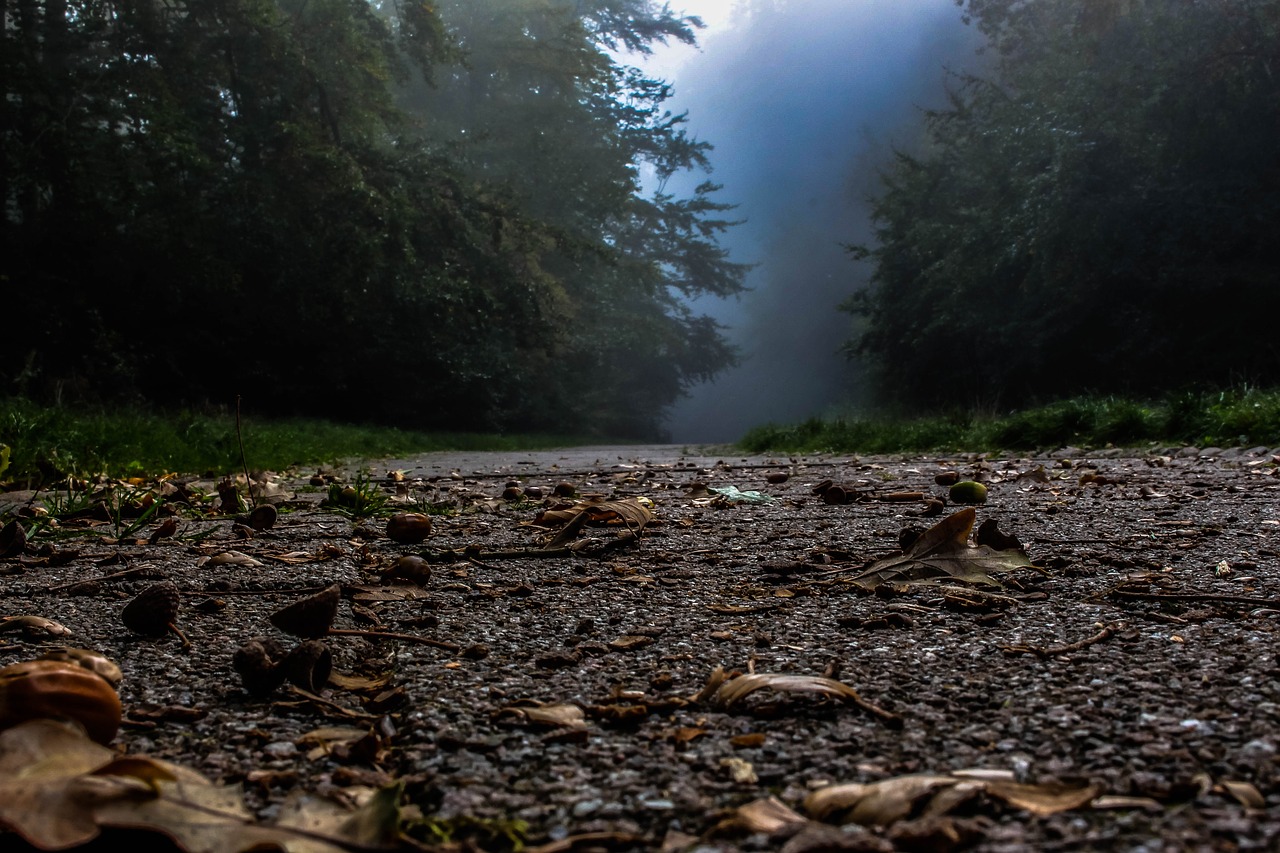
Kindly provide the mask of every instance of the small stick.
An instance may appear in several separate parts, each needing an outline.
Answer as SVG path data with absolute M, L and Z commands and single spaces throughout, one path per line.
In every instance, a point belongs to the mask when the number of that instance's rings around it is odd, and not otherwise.
M 1043 660 L 1053 656 L 1075 652 L 1104 641 L 1115 635 L 1117 629 L 1112 625 L 1108 625 L 1096 634 L 1083 640 L 1065 645 L 1049 647 L 1043 647 L 1027 645 L 1001 646 L 1001 650 L 1007 654 L 1014 655 L 1023 653 L 1032 654 Z
M 1149 593 L 1116 589 L 1104 594 L 1122 598 L 1142 600 L 1166 601 L 1206 602 L 1232 603 L 1244 605 L 1280 609 L 1280 600 L 1254 597 L 1200 593 L 1175 594 L 1171 593 Z
M 860 694 L 856 694 L 848 698 L 860 709 L 878 718 L 892 729 L 901 729 L 904 725 L 903 718 L 899 715 L 884 709 L 862 698 Z
M 150 565 L 144 565 L 123 570 L 96 578 L 84 578 L 74 581 L 47 587 L 42 591 L 47 592 L 52 592 L 72 587 L 84 583 L 95 581 L 102 581 L 113 580 L 128 576 L 137 573 L 148 571 L 154 571 L 157 567 Z
M 188 650 L 192 647 L 192 643 L 182 630 L 174 623 L 169 623 L 168 627 L 170 631 L 178 636 L 182 642 L 181 648 L 184 650 Z
M 392 639 L 432 646 L 452 652 L 458 652 L 460 647 L 454 644 L 413 635 L 358 629 L 330 629 L 327 633 L 328 635 L 349 636 L 355 636 L 378 639 Z
M 236 431 L 238 444 L 242 461 L 242 465 L 246 479 L 246 489 L 249 495 L 253 509 L 257 507 L 257 501 L 252 488 L 252 481 L 249 474 L 242 435 L 241 428 L 241 397 L 237 393 L 236 402 Z

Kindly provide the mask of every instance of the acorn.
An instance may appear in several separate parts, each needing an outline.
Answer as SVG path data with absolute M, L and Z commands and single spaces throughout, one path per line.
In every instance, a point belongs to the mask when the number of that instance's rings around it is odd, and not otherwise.
M 326 644 L 318 639 L 311 639 L 299 644 L 286 657 L 281 667 L 289 681 L 301 689 L 316 693 L 325 686 L 332 670 L 332 655 Z
M 416 544 L 422 542 L 431 534 L 432 524 L 430 516 L 422 513 L 400 513 L 389 517 L 386 528 L 386 535 L 395 542 L 403 544 Z
M 430 578 L 432 573 L 431 565 L 423 557 L 415 555 L 406 555 L 399 558 L 387 569 L 383 572 L 382 577 L 384 581 L 399 580 L 406 580 L 421 586 L 425 585 Z
M 271 504 L 261 504 L 252 510 L 247 517 L 247 526 L 259 532 L 271 529 L 277 521 L 278 512 L 275 506 Z
M 175 633 L 182 639 L 184 647 L 190 647 L 190 642 L 178 628 L 175 623 L 181 600 L 181 593 L 172 581 L 162 581 L 145 589 L 126 605 L 121 614 L 121 618 L 126 627 L 138 634 L 150 637 L 162 637 L 171 632 Z
M 987 488 L 984 484 L 971 480 L 959 481 L 951 486 L 948 495 L 951 502 L 959 504 L 974 504 L 985 503 L 987 496 Z
M 960 481 L 961 477 L 958 472 L 951 470 L 938 472 L 934 477 L 934 481 L 937 485 L 950 487 Z
M 336 617 L 341 595 L 341 585 L 334 584 L 317 593 L 297 601 L 277 611 L 270 616 L 270 621 L 279 629 L 294 636 L 305 638 L 315 638 L 323 636 L 328 633 Z
M 119 666 L 98 652 L 86 649 L 67 647 L 52 649 L 40 655 L 38 659 L 71 663 L 79 666 L 95 674 L 104 679 L 114 687 L 118 687 L 123 678 L 123 674 Z
M 115 736 L 122 720 L 122 707 L 116 691 L 108 681 L 88 669 L 67 661 L 33 660 L 9 665 L 0 670 L 0 729 L 6 729 L 31 720 L 46 718 L 69 719 L 80 724 L 92 740 L 106 746 Z
M 250 640 L 238 649 L 233 656 L 232 666 L 240 676 L 245 690 L 252 695 L 260 697 L 268 695 L 281 685 L 286 677 L 285 668 L 281 665 L 287 654 L 282 644 L 273 637 L 258 637 Z

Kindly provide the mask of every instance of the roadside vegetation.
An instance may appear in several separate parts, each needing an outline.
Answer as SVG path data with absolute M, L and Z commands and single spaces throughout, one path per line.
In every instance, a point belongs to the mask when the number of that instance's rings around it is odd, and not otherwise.
M 19 488 L 57 483 L 69 476 L 154 476 L 172 472 L 184 474 L 218 474 L 240 471 L 241 461 L 234 411 L 194 411 L 166 412 L 129 408 L 93 411 L 44 406 L 21 400 L 0 400 L 0 446 L 8 446 L 8 470 L 0 470 L 0 483 Z M 309 419 L 262 419 L 246 417 L 241 425 L 246 459 L 251 468 L 279 470 L 294 467 L 328 465 L 354 458 L 366 459 L 447 450 L 525 450 L 581 443 L 568 436 L 483 434 L 419 431 Z
M 1072 446 L 1088 449 L 1157 445 L 1240 446 L 1280 444 L 1280 391 L 1240 389 L 1220 392 L 1185 392 L 1157 401 L 1142 401 L 1108 396 L 1080 397 L 1003 415 L 955 411 L 947 415 L 914 417 L 846 416 L 810 420 L 792 426 L 768 425 L 750 430 L 737 445 L 744 451 L 756 453 L 878 453 L 935 451 L 1037 451 Z

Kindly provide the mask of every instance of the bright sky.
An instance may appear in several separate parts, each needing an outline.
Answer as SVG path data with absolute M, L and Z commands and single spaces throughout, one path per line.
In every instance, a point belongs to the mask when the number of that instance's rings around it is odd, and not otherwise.
M 705 45 L 708 39 L 725 30 L 731 25 L 735 6 L 741 5 L 742 0 L 672 0 L 671 8 L 677 14 L 701 17 L 707 28 L 695 31 L 700 45 Z M 673 79 L 675 71 L 696 55 L 696 50 L 674 41 L 665 47 L 658 45 L 654 51 L 654 55 L 642 63 L 649 72 L 665 79 Z

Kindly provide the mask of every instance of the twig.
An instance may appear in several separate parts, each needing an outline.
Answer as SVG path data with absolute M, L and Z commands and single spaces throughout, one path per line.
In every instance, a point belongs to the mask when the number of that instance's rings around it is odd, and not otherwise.
M 252 487 L 252 481 L 249 474 L 242 435 L 241 426 L 241 397 L 237 393 L 236 402 L 236 427 L 237 439 L 241 457 L 243 470 L 246 478 L 246 489 L 249 495 L 252 507 L 257 508 L 257 500 Z
M 42 591 L 49 592 L 57 591 L 75 586 L 84 583 L 96 581 L 104 581 L 113 580 L 139 573 L 149 571 L 155 571 L 156 567 L 152 565 L 143 565 L 123 570 L 96 578 L 82 578 L 78 580 L 47 587 Z
M 1280 600 L 1245 596 L 1224 595 L 1203 593 L 1151 593 L 1113 589 L 1103 595 L 1138 600 L 1231 603 L 1259 607 L 1263 607 L 1280 609 Z
M 387 639 L 398 640 L 432 646 L 452 652 L 458 652 L 460 647 L 454 644 L 413 635 L 358 629 L 330 629 L 327 633 L 328 635 L 351 636 L 379 639 Z
M 850 697 L 850 701 L 862 710 L 878 718 L 892 729 L 900 729 L 904 727 L 904 719 L 899 715 L 886 710 L 862 698 L 859 693 Z
M 1044 647 L 1025 645 L 1002 646 L 1001 650 L 1007 654 L 1012 655 L 1025 653 L 1034 655 L 1043 660 L 1057 655 L 1072 653 L 1104 641 L 1114 636 L 1117 628 L 1113 625 L 1108 625 L 1096 634 L 1081 641 L 1060 646 Z

